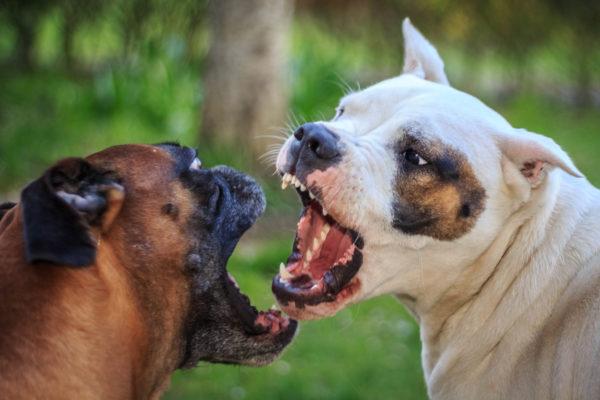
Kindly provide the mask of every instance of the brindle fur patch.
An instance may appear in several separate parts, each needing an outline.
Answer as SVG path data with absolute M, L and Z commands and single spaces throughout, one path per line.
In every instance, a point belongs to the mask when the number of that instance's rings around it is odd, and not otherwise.
M 463 153 L 442 143 L 426 139 L 417 132 L 409 131 L 396 145 L 398 168 L 395 184 L 396 198 L 394 206 L 394 215 L 393 226 L 407 234 L 417 234 L 429 236 L 441 240 L 454 240 L 466 234 L 474 225 L 485 206 L 486 193 Z M 421 166 L 414 165 L 405 160 L 403 154 L 408 149 L 414 150 L 427 160 L 428 164 Z

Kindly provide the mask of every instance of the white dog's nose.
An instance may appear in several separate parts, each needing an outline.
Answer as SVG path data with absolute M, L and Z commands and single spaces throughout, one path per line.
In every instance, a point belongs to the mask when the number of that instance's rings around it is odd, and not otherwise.
M 340 138 L 321 124 L 315 123 L 306 123 L 298 128 L 294 133 L 294 137 L 300 142 L 301 147 L 305 147 L 317 158 L 323 160 L 331 160 L 340 155 L 338 143 Z

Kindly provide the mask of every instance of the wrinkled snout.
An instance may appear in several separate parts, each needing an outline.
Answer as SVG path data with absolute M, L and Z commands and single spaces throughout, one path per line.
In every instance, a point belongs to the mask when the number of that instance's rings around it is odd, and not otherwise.
M 225 255 L 228 257 L 231 252 L 244 232 L 252 226 L 256 220 L 264 211 L 266 206 L 266 202 L 264 194 L 261 188 L 254 179 L 227 166 L 218 166 L 211 169 L 219 191 L 218 206 L 218 215 L 216 216 L 215 225 L 218 231 L 217 234 L 226 245 Z

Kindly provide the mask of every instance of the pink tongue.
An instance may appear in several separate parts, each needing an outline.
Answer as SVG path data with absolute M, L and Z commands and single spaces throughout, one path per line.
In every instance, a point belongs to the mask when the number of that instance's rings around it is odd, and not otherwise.
M 310 205 L 305 214 L 298 223 L 298 229 L 297 233 L 298 241 L 298 249 L 302 258 L 294 260 L 286 267 L 295 275 L 308 274 L 315 280 L 321 279 L 326 272 L 334 266 L 337 261 L 343 258 L 348 249 L 353 245 L 351 237 L 347 234 L 347 230 L 336 224 L 331 226 L 326 238 L 319 248 L 315 250 L 312 246 L 315 237 L 320 237 L 323 227 L 327 222 L 319 210 Z M 305 270 L 304 263 L 304 259 L 309 249 L 311 250 L 312 256 L 309 266 L 309 270 Z
M 346 234 L 346 230 L 336 225 L 331 228 L 325 240 L 309 264 L 311 276 L 315 279 L 321 279 L 325 273 L 329 270 L 343 257 L 345 252 L 352 244 L 350 236 Z

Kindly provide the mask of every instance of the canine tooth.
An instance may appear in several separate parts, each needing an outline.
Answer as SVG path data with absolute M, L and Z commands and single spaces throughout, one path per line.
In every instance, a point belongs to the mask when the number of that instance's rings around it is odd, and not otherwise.
M 327 210 L 323 207 L 322 210 L 322 214 L 325 216 L 329 215 L 328 214 Z
M 293 177 L 293 183 L 296 188 L 299 188 L 301 185 L 300 181 L 295 177 Z
M 288 173 L 286 173 L 282 178 L 282 183 L 281 185 L 282 189 L 285 189 L 289 184 L 291 180 L 291 175 Z
M 280 263 L 279 271 L 279 275 L 282 280 L 289 281 L 292 277 L 293 279 L 293 275 L 288 271 L 283 262 Z
M 313 193 L 309 191 L 308 194 L 309 192 L 309 196 L 311 199 L 315 199 L 315 197 Z
M 306 260 L 309 261 L 312 259 L 312 255 L 313 255 L 310 249 L 309 249 L 306 254 Z
M 302 192 L 306 191 L 306 187 L 302 184 L 300 184 L 300 189 Z

